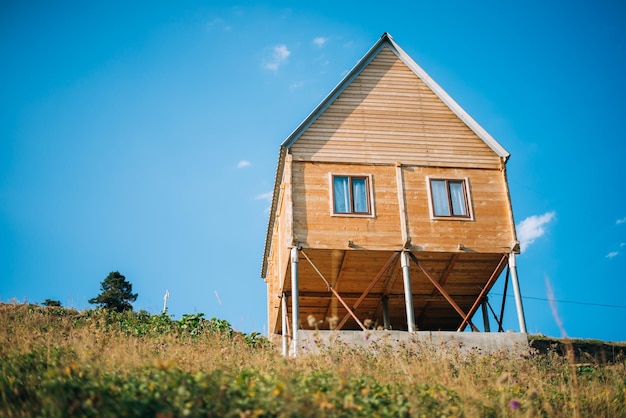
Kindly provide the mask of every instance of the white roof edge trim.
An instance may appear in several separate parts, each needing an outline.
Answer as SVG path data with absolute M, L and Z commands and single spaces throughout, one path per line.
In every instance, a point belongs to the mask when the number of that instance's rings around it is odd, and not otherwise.
M 414 61 L 389 35 L 388 40 L 391 46 L 392 51 L 430 88 L 455 114 L 499 156 L 505 159 L 509 158 L 510 154 L 481 126 L 433 79 L 429 76 L 427 72 Z

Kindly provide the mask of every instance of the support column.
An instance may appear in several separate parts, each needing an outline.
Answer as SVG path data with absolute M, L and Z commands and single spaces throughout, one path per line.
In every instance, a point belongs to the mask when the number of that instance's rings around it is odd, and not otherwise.
M 288 353 L 288 340 L 287 329 L 288 325 L 287 310 L 287 297 L 285 293 L 282 294 L 281 303 L 282 329 L 282 353 L 283 357 L 287 357 Z
M 385 295 L 382 299 L 383 319 L 383 327 L 385 330 L 389 330 L 391 328 L 390 324 L 389 311 L 388 305 L 389 297 Z
M 411 332 L 415 332 L 415 323 L 413 303 L 412 295 L 412 291 L 410 277 L 410 269 L 409 256 L 407 251 L 402 251 L 401 256 L 401 265 L 403 274 L 403 278 L 406 310 L 408 331 Z
M 516 258 L 514 253 L 509 253 L 509 267 L 511 274 L 511 280 L 513 287 L 516 304 L 518 320 L 519 324 L 520 332 L 527 333 L 524 313 L 521 296 L 520 288 L 518 279 L 516 262 Z
M 298 271 L 298 266 L 299 258 L 298 247 L 294 246 L 291 250 L 291 273 L 292 307 L 292 356 L 297 357 L 299 321 L 299 294 Z
M 483 319 L 484 327 L 484 332 L 491 332 L 490 327 L 489 319 L 489 315 L 487 303 L 488 303 L 488 299 L 485 295 L 485 297 L 482 301 L 481 306 Z

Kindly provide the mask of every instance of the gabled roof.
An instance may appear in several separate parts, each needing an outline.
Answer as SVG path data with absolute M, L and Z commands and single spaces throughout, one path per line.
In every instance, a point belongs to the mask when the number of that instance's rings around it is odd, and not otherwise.
M 280 149 L 273 194 L 272 205 L 267 230 L 261 277 L 265 278 L 267 270 L 267 258 L 269 254 L 275 219 L 275 212 L 277 207 L 280 182 L 282 178 L 287 151 L 307 130 L 376 57 L 384 47 L 388 47 L 417 77 L 423 81 L 444 104 L 478 136 L 494 153 L 505 161 L 509 158 L 509 153 L 454 100 L 397 44 L 389 34 L 385 32 L 381 37 L 325 98 L 286 139 L 281 145 Z
M 384 33 L 377 42 L 329 94 L 289 136 L 280 146 L 290 148 L 310 126 L 337 98 L 380 52 L 386 46 L 446 104 L 453 112 L 460 119 L 501 158 L 508 159 L 509 153 L 444 91 L 405 51 L 401 49 L 388 33 Z

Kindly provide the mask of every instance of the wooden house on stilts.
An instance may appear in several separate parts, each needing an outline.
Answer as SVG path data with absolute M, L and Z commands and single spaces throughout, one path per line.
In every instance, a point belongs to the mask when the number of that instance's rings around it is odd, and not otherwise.
M 261 273 L 268 286 L 269 337 L 283 337 L 284 352 L 290 338 L 294 355 L 298 348 L 298 330 L 360 330 L 373 327 L 407 331 L 464 331 L 467 327 L 479 331 L 472 319 L 497 279 L 504 274 L 512 285 L 515 296 L 520 332 L 526 332 L 514 256 L 519 253 L 506 175 L 507 151 L 466 113 L 386 32 L 337 86 L 281 145 Z M 498 328 L 502 332 L 503 299 Z M 481 329 L 489 330 L 488 320 Z

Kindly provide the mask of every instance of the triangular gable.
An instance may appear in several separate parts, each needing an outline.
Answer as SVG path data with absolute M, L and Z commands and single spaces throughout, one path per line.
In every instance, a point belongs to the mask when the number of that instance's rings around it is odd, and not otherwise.
M 282 147 L 290 148 L 302 135 L 361 73 L 376 57 L 386 46 L 418 77 L 423 81 L 444 104 L 461 120 L 498 156 L 505 160 L 509 158 L 509 153 L 444 91 L 428 74 L 399 47 L 388 33 L 384 33 L 380 39 L 330 93 L 289 136 L 283 143 Z

